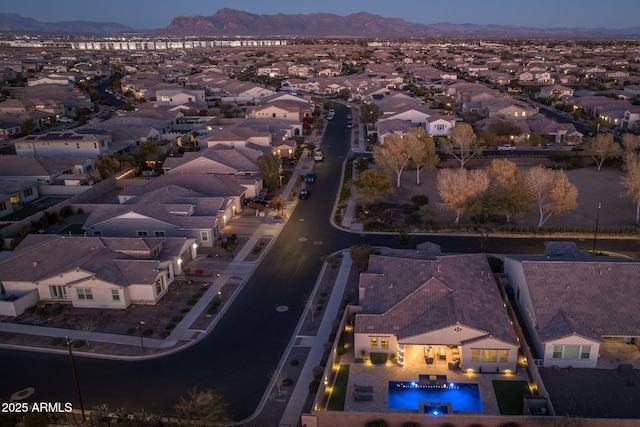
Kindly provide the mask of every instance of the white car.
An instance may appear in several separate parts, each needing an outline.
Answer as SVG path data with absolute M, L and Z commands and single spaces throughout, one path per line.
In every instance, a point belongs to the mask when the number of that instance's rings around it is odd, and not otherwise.
M 73 119 L 66 117 L 62 117 L 57 120 L 60 123 L 72 123 L 74 122 Z
M 503 144 L 505 145 L 498 146 L 497 149 L 499 151 L 514 151 L 516 150 L 516 146 L 509 144 Z

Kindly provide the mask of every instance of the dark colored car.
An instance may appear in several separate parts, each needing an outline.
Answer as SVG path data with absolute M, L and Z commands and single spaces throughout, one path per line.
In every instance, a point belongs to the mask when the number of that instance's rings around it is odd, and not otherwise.
M 265 206 L 267 206 L 270 202 L 272 200 L 264 196 L 257 196 L 251 199 L 248 199 L 244 202 L 247 204 L 254 203 L 261 204 Z
M 316 178 L 316 176 L 315 172 L 309 172 L 307 173 L 306 174 L 304 180 L 307 183 L 311 183 L 315 182 Z
M 301 188 L 298 198 L 302 200 L 309 198 L 310 194 L 310 192 L 308 189 L 304 188 L 302 190 Z

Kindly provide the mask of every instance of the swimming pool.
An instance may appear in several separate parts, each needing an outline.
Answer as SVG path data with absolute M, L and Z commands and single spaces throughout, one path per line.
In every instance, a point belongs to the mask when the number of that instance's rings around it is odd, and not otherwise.
M 420 402 L 450 402 L 451 406 L 454 411 L 467 411 L 482 412 L 483 410 L 478 384 L 472 383 L 465 383 L 449 382 L 444 385 L 421 384 L 416 381 L 408 381 L 402 382 L 394 381 L 390 381 L 388 391 L 388 409 L 407 409 L 416 410 L 420 409 Z

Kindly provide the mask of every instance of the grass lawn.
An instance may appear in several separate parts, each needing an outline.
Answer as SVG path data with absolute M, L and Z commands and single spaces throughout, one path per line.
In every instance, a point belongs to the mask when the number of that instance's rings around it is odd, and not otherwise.
M 493 385 L 501 415 L 522 415 L 523 403 L 523 396 L 531 394 L 529 387 L 528 382 L 524 381 L 504 381 L 494 380 Z
M 349 369 L 350 365 L 340 365 L 334 384 L 328 404 L 327 410 L 332 411 L 343 411 L 346 397 Z
M 70 225 L 61 230 L 60 230 L 58 234 L 63 235 L 84 235 L 84 231 L 85 232 L 82 228 L 82 224 L 70 224 Z

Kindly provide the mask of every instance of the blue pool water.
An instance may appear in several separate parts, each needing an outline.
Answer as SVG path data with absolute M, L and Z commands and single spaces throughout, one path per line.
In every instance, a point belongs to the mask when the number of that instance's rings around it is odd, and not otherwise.
M 393 409 L 402 409 L 419 410 L 419 402 L 450 402 L 451 406 L 454 411 L 469 411 L 482 412 L 483 408 L 478 385 L 473 383 L 460 383 L 450 382 L 443 386 L 421 384 L 416 381 L 402 382 L 390 381 L 388 392 L 388 408 Z

